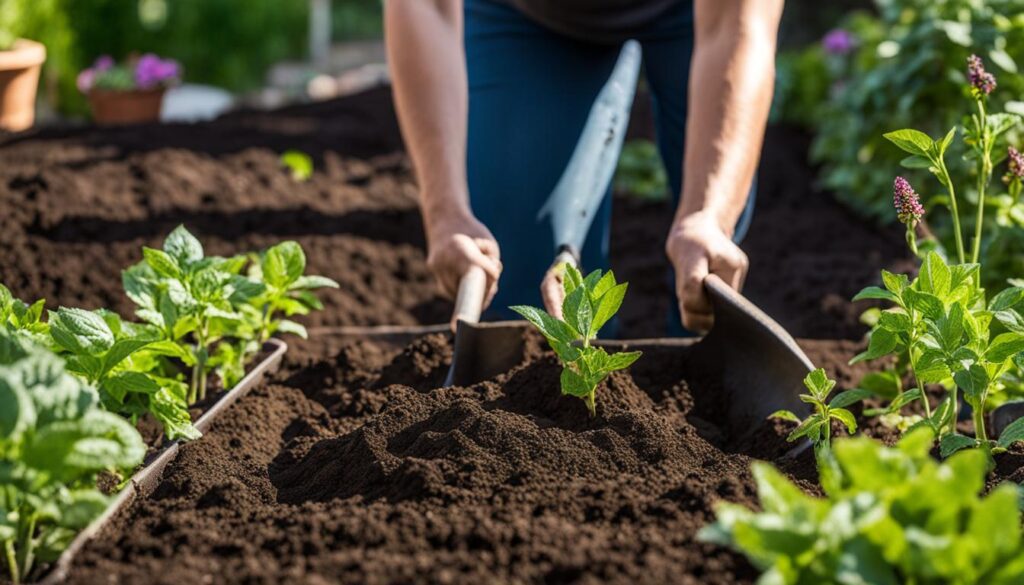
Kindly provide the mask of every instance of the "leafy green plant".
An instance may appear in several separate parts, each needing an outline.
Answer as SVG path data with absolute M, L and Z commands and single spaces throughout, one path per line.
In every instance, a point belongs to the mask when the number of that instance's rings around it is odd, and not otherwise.
M 141 463 L 146 449 L 141 437 L 132 425 L 120 417 L 101 408 L 98 393 L 92 386 L 66 372 L 63 360 L 47 350 L 0 328 L 0 505 L 0 541 L 4 549 L 0 564 L 4 565 L 14 583 L 29 579 L 37 562 L 52 562 L 64 550 L 77 531 L 103 512 L 110 498 L 95 487 L 98 472 L 131 470 Z
M 312 176 L 314 167 L 312 158 L 306 153 L 296 150 L 286 150 L 280 157 L 280 161 L 283 166 L 289 169 L 293 180 L 300 182 L 308 181 Z
M 828 378 L 824 369 L 818 368 L 807 375 L 803 382 L 810 394 L 800 394 L 800 400 L 813 406 L 814 412 L 804 419 L 789 410 L 776 411 L 772 416 L 795 422 L 799 425 L 788 436 L 786 440 L 792 442 L 804 437 L 808 438 L 815 446 L 815 452 L 819 460 L 831 451 L 832 421 L 836 421 L 844 425 L 851 434 L 857 430 L 856 418 L 846 407 L 861 400 L 871 394 L 862 389 L 847 390 L 838 394 L 829 402 L 828 397 L 837 382 Z
M 959 452 L 940 464 L 929 456 L 934 436 L 925 428 L 905 435 L 895 447 L 889 448 L 864 437 L 837 440 L 834 446 L 835 465 L 819 470 L 826 498 L 810 497 L 769 464 L 757 462 L 752 465 L 762 511 L 756 512 L 740 505 L 721 502 L 716 507 L 717 522 L 702 529 L 698 537 L 704 541 L 729 546 L 745 554 L 763 573 L 758 583 L 791 585 L 825 583 L 892 585 L 911 583 L 919 585 L 962 584 L 1010 585 L 1024 582 L 1024 557 L 1018 487 L 1009 483 L 997 487 L 984 497 L 978 497 L 985 487 L 988 459 L 978 450 Z
M 13 296 L 9 289 L 0 283 L 0 327 L 12 331 L 16 331 L 26 335 L 38 338 L 44 338 L 48 333 L 48 325 L 42 321 L 45 300 L 41 299 L 29 304 Z
M 162 250 L 147 247 L 143 249 L 144 262 L 125 271 L 122 278 L 127 294 L 139 307 L 136 315 L 160 330 L 168 344 L 160 344 L 159 348 L 192 368 L 188 397 L 188 404 L 205 398 L 212 350 L 224 337 L 249 338 L 254 334 L 245 330 L 246 322 L 238 307 L 266 291 L 264 285 L 239 274 L 246 264 L 245 256 L 228 258 L 206 257 L 201 243 L 182 226 L 178 226 L 165 240 Z
M 134 423 L 140 415 L 149 412 L 162 424 L 169 439 L 196 439 L 201 434 L 193 427 L 185 399 L 176 381 L 150 374 L 158 368 L 158 364 L 146 350 L 160 339 L 160 333 L 155 327 L 125 322 L 116 314 L 107 310 L 91 311 L 61 307 L 50 315 L 49 326 L 54 343 L 62 351 L 67 363 L 67 369 L 98 389 L 102 404 L 109 410 L 129 417 Z
M 929 135 L 938 135 L 961 121 L 958 105 L 966 80 L 962 65 L 970 54 L 977 53 L 997 66 L 1005 92 L 994 98 L 993 107 L 1024 113 L 1018 96 L 1024 95 L 1024 81 L 1014 57 L 1024 54 L 1024 20 L 1019 18 L 1019 0 L 988 0 L 982 3 L 959 0 L 874 0 L 876 10 L 852 12 L 839 24 L 855 41 L 850 51 L 843 54 L 826 54 L 817 43 L 798 55 L 781 55 L 782 92 L 778 94 L 780 118 L 803 123 L 815 132 L 811 155 L 821 166 L 820 179 L 856 212 L 886 223 L 891 222 L 886 194 L 890 176 L 884 169 L 893 168 L 900 160 L 881 137 L 885 131 L 918 122 Z M 965 151 L 957 148 L 950 158 L 952 174 L 959 175 L 965 168 L 960 161 Z M 948 222 L 932 226 L 944 241 L 949 241 Z M 916 183 L 924 175 L 914 171 L 909 179 Z
M 295 241 L 287 241 L 272 246 L 259 255 L 258 262 L 253 262 L 249 276 L 264 286 L 264 293 L 253 298 L 248 305 L 258 314 L 258 321 L 255 327 L 258 341 L 262 343 L 278 332 L 294 334 L 306 339 L 308 333 L 301 324 L 279 316 L 305 315 L 314 310 L 320 310 L 324 307 L 312 291 L 322 288 L 338 288 L 338 283 L 324 276 L 306 275 L 306 258 L 301 246 Z
M 596 388 L 612 372 L 627 368 L 640 357 L 641 352 L 622 352 L 609 355 L 603 348 L 590 345 L 600 330 L 618 311 L 625 296 L 628 283 L 617 283 L 612 271 L 602 274 L 601 270 L 596 270 L 585 277 L 572 265 L 565 264 L 563 279 L 565 297 L 562 305 L 563 319 L 557 319 L 541 309 L 528 306 L 513 306 L 509 308 L 518 313 L 535 326 L 545 337 L 563 365 L 560 381 L 562 393 L 583 399 L 592 417 L 596 415 Z
M 894 399 L 889 415 L 913 399 L 919 399 L 925 416 L 918 424 L 927 424 L 939 435 L 944 455 L 974 444 L 991 448 L 984 423 L 991 396 L 1004 388 L 1003 378 L 1024 366 L 1024 322 L 1018 309 L 1024 290 L 1013 287 L 1005 289 L 987 301 L 982 277 L 981 250 L 984 235 L 986 190 L 993 172 L 992 154 L 997 138 L 1018 123 L 1017 115 L 986 112 L 986 100 L 997 83 L 975 55 L 967 61 L 971 92 L 977 111 L 964 135 L 976 167 L 977 193 L 975 229 L 969 257 L 962 235 L 956 183 L 946 164 L 946 154 L 956 135 L 956 127 L 937 140 L 918 130 L 905 129 L 887 133 L 884 137 L 909 155 L 901 164 L 911 168 L 928 168 L 944 189 L 954 228 L 956 264 L 948 264 L 938 252 L 945 251 L 940 242 L 927 239 L 919 246 L 915 230 L 926 214 L 917 194 L 908 181 L 898 176 L 894 184 L 894 203 L 899 221 L 905 224 L 908 245 L 913 253 L 923 258 L 917 278 L 882 271 L 883 287 L 867 287 L 853 299 L 885 300 L 895 306 L 877 314 L 867 350 L 852 361 L 896 355 L 898 367 L 907 368 L 916 381 L 917 388 Z M 956 434 L 960 391 L 973 409 L 975 440 Z M 949 390 L 946 399 L 932 412 L 924 384 L 942 384 Z

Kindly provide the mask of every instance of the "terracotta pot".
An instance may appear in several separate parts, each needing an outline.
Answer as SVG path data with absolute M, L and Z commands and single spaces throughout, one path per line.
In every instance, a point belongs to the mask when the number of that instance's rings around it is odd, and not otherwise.
M 159 120 L 165 88 L 125 91 L 92 89 L 88 95 L 92 110 L 94 119 L 99 124 L 112 125 L 154 122 Z
M 27 129 L 33 125 L 35 116 L 35 103 L 41 66 L 46 59 L 46 48 L 41 44 L 30 40 L 18 39 L 10 50 L 0 51 L 0 128 L 12 131 L 19 131 Z

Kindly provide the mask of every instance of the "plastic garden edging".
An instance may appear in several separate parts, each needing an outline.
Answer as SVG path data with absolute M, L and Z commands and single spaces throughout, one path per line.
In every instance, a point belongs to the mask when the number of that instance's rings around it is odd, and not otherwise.
M 174 441 L 169 445 L 152 461 L 133 475 L 128 483 L 112 501 L 105 511 L 78 534 L 54 564 L 51 571 L 37 585 L 56 585 L 66 579 L 73 560 L 89 541 L 101 532 L 114 518 L 120 512 L 126 508 L 139 496 L 145 497 L 158 485 L 164 469 L 176 456 L 181 445 L 181 441 Z M 273 337 L 263 347 L 270 349 L 270 354 L 263 360 L 257 363 L 237 385 L 223 395 L 211 408 L 201 415 L 194 425 L 201 433 L 206 433 L 214 421 L 219 416 L 241 397 L 247 394 L 269 374 L 276 371 L 288 347 L 286 343 Z

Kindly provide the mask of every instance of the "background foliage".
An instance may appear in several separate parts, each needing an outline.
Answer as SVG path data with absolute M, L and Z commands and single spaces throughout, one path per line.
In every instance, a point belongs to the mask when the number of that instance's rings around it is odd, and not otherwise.
M 842 19 L 841 26 L 857 38 L 855 49 L 848 55 L 828 54 L 817 44 L 799 52 L 787 52 L 780 56 L 774 119 L 800 123 L 816 130 L 811 157 L 821 164 L 821 181 L 857 212 L 885 222 L 896 220 L 891 211 L 891 184 L 903 155 L 883 139 L 881 134 L 894 128 L 917 127 L 935 138 L 959 123 L 965 102 L 965 64 L 967 56 L 977 52 L 997 76 L 1000 87 L 990 109 L 1024 112 L 1024 104 L 1014 101 L 1024 96 L 1024 81 L 1012 56 L 1024 55 L 1024 0 L 876 0 L 876 13 L 857 11 Z M 954 177 L 965 177 L 961 150 L 949 154 Z M 912 183 L 926 176 L 928 171 L 905 171 Z

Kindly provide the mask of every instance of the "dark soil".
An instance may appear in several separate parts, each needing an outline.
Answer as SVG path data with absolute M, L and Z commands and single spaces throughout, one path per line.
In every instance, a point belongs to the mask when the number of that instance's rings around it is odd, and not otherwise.
M 0 140 L 0 280 L 22 298 L 46 298 L 51 306 L 108 307 L 129 316 L 133 309 L 120 288 L 120 269 L 141 259 L 141 245 L 155 246 L 180 222 L 198 234 L 213 254 L 228 254 L 266 247 L 283 239 L 297 239 L 306 250 L 311 271 L 336 279 L 342 287 L 324 294 L 326 309 L 305 320 L 311 326 L 438 323 L 447 321 L 451 304 L 439 296 L 425 265 L 424 241 L 409 164 L 404 156 L 387 90 L 376 90 L 350 98 L 267 113 L 241 112 L 211 123 L 45 131 Z M 857 339 L 865 330 L 856 321 L 862 309 L 847 302 L 860 288 L 878 278 L 878 267 L 892 266 L 904 249 L 900 233 L 867 227 L 813 186 L 813 173 L 804 162 L 808 137 L 791 130 L 775 127 L 768 132 L 761 168 L 756 218 L 743 245 L 752 262 L 745 292 L 798 337 Z M 617 197 L 613 223 L 612 267 L 632 288 L 621 315 L 621 337 L 655 337 L 663 334 L 671 291 L 662 247 L 671 214 L 668 204 Z M 279 153 L 294 148 L 311 154 L 317 169 L 309 182 L 294 182 L 278 162 Z M 633 135 L 650 134 L 644 102 L 639 102 Z
M 556 362 L 534 337 L 527 361 L 495 380 L 470 388 L 439 389 L 450 355 L 447 335 L 430 336 L 405 345 L 339 338 L 321 332 L 311 341 L 294 343 L 286 373 L 238 402 L 202 439 L 185 446 L 151 497 L 137 503 L 86 550 L 74 567 L 74 582 L 359 583 L 752 583 L 757 573 L 739 554 L 694 542 L 695 532 L 711 518 L 715 500 L 755 503 L 748 456 L 774 460 L 811 491 L 814 471 L 810 456 L 783 461 L 785 424 L 774 420 L 745 434 L 714 423 L 714 398 L 686 385 L 686 358 L 653 349 L 630 371 L 615 374 L 600 392 L 599 416 L 591 421 L 579 400 L 559 395 Z M 306 248 L 311 271 L 338 279 L 342 288 L 324 294 L 326 310 L 306 320 L 312 326 L 446 322 L 451 304 L 438 296 L 424 262 L 424 245 L 413 182 L 385 89 L 355 97 L 269 113 L 241 112 L 207 124 L 49 131 L 0 139 L 0 281 L 24 298 L 47 297 L 51 306 L 110 307 L 129 316 L 132 308 L 121 292 L 119 271 L 181 222 L 198 233 L 213 254 L 231 254 L 294 238 Z M 860 308 L 847 300 L 885 267 L 903 268 L 901 234 L 865 226 L 813 186 L 813 172 L 803 163 L 808 138 L 785 128 L 772 128 L 767 137 L 760 175 L 757 216 L 743 247 L 752 258 L 746 293 L 798 337 L 823 339 L 803 342 L 811 358 L 849 388 L 866 369 L 844 365 L 861 342 Z M 620 319 L 622 337 L 661 336 L 670 294 L 662 248 L 670 211 L 665 204 L 616 197 L 613 227 L 613 269 L 632 286 Z M 292 147 L 313 155 L 317 170 L 310 182 L 296 183 L 278 164 L 279 153 Z M 1019 481 L 1023 455 L 1016 452 L 1001 460 L 999 473 Z
M 448 335 L 434 335 L 396 351 L 364 341 L 350 341 L 334 359 L 317 362 L 246 398 L 202 440 L 185 446 L 153 495 L 119 521 L 120 528 L 97 540 L 76 566 L 75 582 L 199 582 L 207 575 L 218 575 L 218 582 L 467 583 L 566 583 L 629 582 L 726 583 L 751 582 L 757 575 L 738 555 L 693 541 L 696 531 L 712 517 L 712 503 L 720 498 L 753 504 L 747 456 L 725 453 L 696 430 L 711 423 L 694 418 L 709 397 L 691 394 L 685 383 L 685 355 L 652 348 L 630 373 L 616 373 L 600 391 L 599 416 L 591 420 L 580 400 L 557 393 L 559 365 L 538 337 L 531 335 L 527 360 L 507 374 L 471 388 L 435 389 L 451 355 Z M 779 456 L 788 446 L 779 441 L 769 458 Z M 393 375 L 406 384 L 387 383 Z

